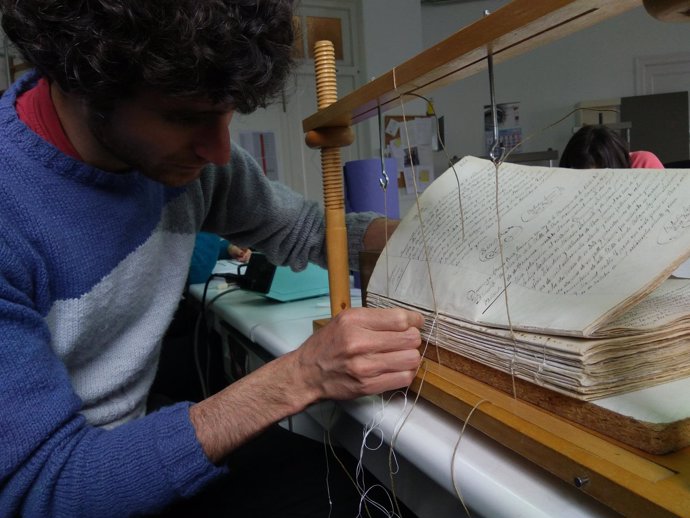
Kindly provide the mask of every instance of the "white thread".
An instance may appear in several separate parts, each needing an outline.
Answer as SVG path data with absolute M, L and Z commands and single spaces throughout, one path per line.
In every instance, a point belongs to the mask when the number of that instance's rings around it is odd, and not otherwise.
M 528 136 L 519 143 L 515 145 L 502 155 L 498 161 L 494 162 L 495 170 L 495 197 L 497 224 L 497 234 L 501 263 L 501 269 L 504 288 L 503 292 L 510 337 L 513 344 L 513 356 L 510 362 L 509 366 L 512 384 L 513 397 L 517 400 L 515 366 L 518 361 L 517 353 L 518 349 L 517 342 L 510 314 L 508 294 L 508 285 L 506 273 L 503 243 L 501 236 L 501 221 L 499 205 L 499 168 L 515 150 L 526 142 L 564 121 L 573 114 L 581 110 L 593 110 L 590 108 L 575 108 L 567 113 L 566 115 L 542 129 Z M 546 360 L 546 348 L 544 343 L 542 350 L 542 365 L 539 372 L 541 372 Z M 616 112 L 616 110 L 595 110 L 598 111 L 612 111 Z
M 455 459 L 459 448 L 460 442 L 464 434 L 467 425 L 475 410 L 483 403 L 488 402 L 488 400 L 483 399 L 478 401 L 468 414 L 467 418 L 465 420 L 459 436 L 454 448 L 451 460 L 450 472 L 452 485 L 468 517 L 471 516 L 469 511 L 466 505 L 460 489 L 456 482 L 454 466 L 455 464 Z
M 424 369 L 412 406 L 406 415 L 404 411 L 407 404 L 407 397 L 410 387 L 408 386 L 404 392 L 405 404 L 401 413 L 402 417 L 398 424 L 394 427 L 394 433 L 392 434 L 389 451 L 389 469 L 391 489 L 398 512 L 400 513 L 399 505 L 397 506 L 398 501 L 396 495 L 394 478 L 395 472 L 393 472 L 392 461 L 396 459 L 394 449 L 399 435 L 404 425 L 414 409 L 420 396 L 424 384 L 427 371 L 426 367 L 426 363 L 422 361 L 418 367 L 414 378 L 418 376 L 420 369 Z M 436 324 L 438 313 L 436 313 L 422 352 L 422 358 L 426 353 L 430 339 Z M 438 346 L 437 351 L 438 354 Z
M 512 382 L 513 397 L 517 398 L 515 375 L 515 365 L 517 361 L 517 342 L 510 314 L 504 247 L 501 237 L 501 223 L 499 203 L 499 167 L 518 146 L 518 144 L 505 153 L 495 164 L 495 195 L 498 239 L 504 288 L 504 300 L 510 335 L 513 343 L 513 356 L 510 362 L 510 370 Z M 424 363 L 425 369 L 415 399 L 409 411 L 405 413 L 408 402 L 407 393 L 410 387 L 408 386 L 403 394 L 404 401 L 401 420 L 394 428 L 394 433 L 391 441 L 389 455 L 389 468 L 393 498 L 386 492 L 390 502 L 394 502 L 397 508 L 398 514 L 387 516 L 398 516 L 400 512 L 395 495 L 394 470 L 393 463 L 397 464 L 394 450 L 398 435 L 416 405 L 421 393 L 427 370 Z M 424 348 L 425 354 L 434 330 L 438 331 L 435 325 L 439 316 L 431 273 L 430 260 L 419 200 L 419 195 L 413 161 L 410 156 L 414 189 L 429 278 L 430 286 L 434 308 L 434 318 Z M 451 462 L 451 478 L 454 489 L 466 513 L 471 516 L 456 481 L 453 468 L 460 443 L 470 419 L 476 409 L 488 400 L 480 400 L 469 413 L 463 425 L 460 435 L 453 451 Z M 393 68 L 393 77 L 394 87 L 400 99 L 407 146 L 410 154 L 410 142 L 406 116 L 402 96 L 397 90 L 396 72 Z M 362 504 L 368 502 L 377 508 L 383 510 L 382 506 L 371 499 L 368 494 L 374 487 L 366 489 L 362 486 L 357 486 L 361 488 L 360 515 Z M 462 236 L 464 240 L 464 221 L 459 179 L 453 163 L 451 164 L 458 184 L 460 213 L 462 226 Z M 375 429 L 373 422 L 369 427 L 365 427 L 364 439 L 360 454 L 358 474 L 361 470 L 362 458 L 367 436 Z M 555 123 L 547 126 L 542 132 L 561 122 L 577 110 L 573 110 L 567 115 Z M 545 361 L 545 346 L 542 355 L 543 359 L 542 366 Z M 539 133 L 526 137 L 523 143 Z M 423 361 L 418 368 L 417 375 L 422 366 Z
M 388 238 L 388 222 L 389 216 L 387 198 L 387 189 L 390 182 L 390 178 L 385 169 L 384 144 L 384 140 L 382 137 L 383 130 L 382 126 L 381 107 L 377 98 L 378 127 L 380 152 L 380 158 L 382 171 L 381 172 L 382 177 L 379 181 L 383 191 L 384 205 L 384 233 L 386 243 Z M 383 250 L 386 268 L 386 296 L 390 298 L 390 288 L 389 257 L 386 244 Z M 394 187 L 397 189 L 397 179 Z
M 497 223 L 497 235 L 501 264 L 501 270 L 504 290 L 503 288 L 504 301 L 510 336 L 513 344 L 513 356 L 509 365 L 512 384 L 513 399 L 517 399 L 517 395 L 514 366 L 516 361 L 517 353 L 517 343 L 510 314 L 508 295 L 508 285 L 506 273 L 505 257 L 504 252 L 501 228 L 501 221 L 499 203 L 499 167 L 507 157 L 502 156 L 500 160 L 494 163 L 495 169 L 495 200 Z
M 404 399 L 401 422 L 394 427 L 394 432 L 391 442 L 389 456 L 389 467 L 393 499 L 383 487 L 377 484 L 368 488 L 364 488 L 363 471 L 363 457 L 364 449 L 374 450 L 380 448 L 383 443 L 383 433 L 381 432 L 379 445 L 374 448 L 367 446 L 367 439 L 374 430 L 380 429 L 380 420 L 376 426 L 376 417 L 363 431 L 363 440 L 357 467 L 356 480 L 353 480 L 334 451 L 330 438 L 330 433 L 326 430 L 329 446 L 333 455 L 361 495 L 358 517 L 362 517 L 362 509 L 363 505 L 368 515 L 367 503 L 385 513 L 388 518 L 402 518 L 395 494 L 394 476 L 398 470 L 394 447 L 398 436 L 407 419 L 416 405 L 421 393 L 427 371 L 425 363 L 421 362 L 417 370 L 417 375 L 424 364 L 424 370 L 416 396 L 411 409 L 406 414 L 404 413 L 408 403 L 407 393 L 409 386 L 401 393 Z M 572 114 L 579 110 L 585 110 L 589 108 L 576 108 L 562 118 L 538 132 L 528 136 L 519 144 L 508 150 L 495 165 L 496 173 L 496 204 L 499 246 L 504 283 L 504 296 L 510 332 L 514 347 L 514 351 L 510 369 L 513 382 L 513 394 L 516 398 L 514 366 L 517 352 L 517 344 L 509 312 L 509 307 L 505 269 L 505 261 L 502 243 L 500 236 L 500 213 L 498 205 L 498 168 L 515 149 L 529 140 L 565 120 Z M 423 241 L 434 307 L 434 318 L 422 353 L 426 353 L 432 333 L 438 330 L 435 325 L 439 315 L 431 275 L 429 255 L 422 219 L 413 161 L 410 160 L 415 191 L 417 210 L 422 230 Z M 466 427 L 475 410 L 487 400 L 480 400 L 472 409 L 465 420 L 459 437 L 454 449 L 451 461 L 451 479 L 455 490 L 468 516 L 470 515 L 459 488 L 456 483 L 453 468 L 458 449 Z M 368 493 L 379 486 L 383 489 L 391 505 L 395 504 L 397 512 L 390 512 L 371 498 Z M 455 167 L 448 156 L 445 145 L 439 135 L 439 141 L 454 172 L 458 188 L 459 206 L 461 222 L 462 237 L 464 241 L 464 218 L 459 178 Z M 405 130 L 409 154 L 410 144 L 407 123 L 402 96 L 398 91 L 395 67 L 392 71 L 394 88 L 400 99 L 403 113 L 403 123 Z M 385 234 L 388 238 L 388 227 L 387 196 L 384 188 Z M 381 396 L 382 408 L 378 419 L 382 419 L 386 404 Z M 542 364 L 539 368 L 540 373 L 544 364 L 546 354 L 544 345 L 542 356 Z M 439 365 L 440 363 L 440 354 L 438 345 L 436 345 Z M 329 503 L 332 510 L 332 503 L 330 499 L 330 487 L 328 487 Z M 386 277 L 388 282 L 388 265 L 386 261 Z M 329 469 L 327 461 L 327 485 Z M 406 95 L 414 95 L 425 98 L 416 94 L 410 93 Z M 395 392 L 390 398 L 399 393 Z M 395 471 L 393 467 L 394 462 L 396 466 Z M 362 477 L 362 484 L 358 482 Z
M 330 435 L 326 429 L 324 429 L 324 442 L 323 440 L 324 447 L 326 466 L 326 487 L 329 506 L 328 518 L 330 518 L 332 514 L 333 507 L 333 503 L 331 495 L 329 477 L 330 479 L 330 467 L 328 451 L 328 445 L 330 443 Z M 328 438 L 328 444 L 327 443 Z
M 424 100 L 431 109 L 431 110 L 436 122 L 436 131 L 439 144 L 444 153 L 449 166 L 453 171 L 458 189 L 458 200 L 461 231 L 461 243 L 465 238 L 464 215 L 462 200 L 462 191 L 458 173 L 453 162 L 448 153 L 440 131 L 440 127 L 434 105 L 430 99 L 416 93 L 408 92 L 406 95 L 414 96 Z
M 434 313 L 437 313 L 437 303 L 432 276 L 430 262 L 430 258 L 427 239 L 423 221 L 421 207 L 419 201 L 419 193 L 416 178 L 415 164 L 411 154 L 411 146 L 408 128 L 406 123 L 407 119 L 402 99 L 402 95 L 399 96 L 403 118 L 403 126 L 405 133 L 407 147 L 411 170 L 416 201 L 417 212 L 420 223 L 420 228 L 423 244 L 432 299 Z

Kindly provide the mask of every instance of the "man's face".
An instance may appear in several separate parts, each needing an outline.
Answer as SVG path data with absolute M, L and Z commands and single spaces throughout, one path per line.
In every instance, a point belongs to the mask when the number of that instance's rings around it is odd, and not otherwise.
M 119 103 L 111 110 L 104 114 L 93 110 L 89 111 L 89 128 L 105 153 L 109 154 L 112 161 L 120 164 L 123 169 L 137 169 L 150 178 L 169 186 L 182 186 L 198 178 L 203 167 L 211 163 L 221 165 L 228 164 L 230 157 L 230 142 L 229 125 L 234 111 L 233 104 L 225 102 L 214 104 L 207 100 L 168 97 L 154 92 L 143 92 L 136 97 Z

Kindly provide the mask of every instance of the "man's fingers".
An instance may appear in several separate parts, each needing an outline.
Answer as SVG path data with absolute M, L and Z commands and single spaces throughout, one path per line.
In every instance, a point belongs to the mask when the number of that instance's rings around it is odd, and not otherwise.
M 376 394 L 392 390 L 408 387 L 414 379 L 417 372 L 417 368 L 406 371 L 400 371 L 382 374 L 374 378 L 368 378 L 361 388 L 361 392 L 364 394 Z
M 364 357 L 359 357 L 354 360 L 351 374 L 359 378 L 373 378 L 386 373 L 404 372 L 410 370 L 416 370 L 419 365 L 421 359 L 421 355 L 418 349 L 397 350 L 390 352 L 382 352 Z
M 421 329 L 424 324 L 424 317 L 419 313 L 401 308 L 356 308 L 345 312 L 340 313 L 338 317 L 346 321 L 347 325 L 356 324 L 373 331 L 404 331 L 409 328 L 416 328 Z

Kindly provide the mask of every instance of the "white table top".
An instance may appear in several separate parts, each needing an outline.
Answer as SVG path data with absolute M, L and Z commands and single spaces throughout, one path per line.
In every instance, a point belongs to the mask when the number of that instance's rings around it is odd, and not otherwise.
M 380 395 L 337 403 L 346 413 L 364 426 L 380 420 L 379 428 L 388 443 L 400 427 L 394 451 L 411 463 L 421 472 L 455 496 L 451 474 L 452 468 L 456 483 L 473 516 L 503 517 L 605 517 L 618 515 L 585 494 L 468 426 L 462 436 L 458 450 L 453 454 L 463 425 L 461 421 L 420 398 L 413 406 L 415 393 L 409 392 L 407 407 L 402 396 L 395 397 L 384 404 Z M 217 300 L 212 309 L 217 316 L 274 356 L 278 356 L 298 347 L 311 333 L 313 320 L 330 316 L 328 296 L 287 303 L 274 303 L 257 294 L 239 291 L 227 294 Z M 191 293 L 200 300 L 204 287 L 197 285 L 190 288 Z M 455 516 L 463 516 L 464 512 L 459 502 Z M 207 300 L 218 294 L 210 288 Z M 353 297 L 353 307 L 360 304 L 359 297 Z M 410 414 L 403 420 L 404 413 Z

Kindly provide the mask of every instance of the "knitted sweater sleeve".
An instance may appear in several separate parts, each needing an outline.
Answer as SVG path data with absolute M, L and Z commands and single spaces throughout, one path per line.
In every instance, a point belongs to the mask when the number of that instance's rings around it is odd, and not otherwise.
M 89 426 L 80 412 L 81 402 L 74 392 L 67 371 L 51 348 L 48 327 L 37 308 L 41 303 L 41 294 L 47 292 L 45 275 L 35 274 L 40 270 L 39 261 L 28 246 L 5 235 L 0 238 L 0 326 L 3 335 L 0 341 L 0 517 L 26 516 L 31 517 L 123 517 L 157 511 L 177 497 L 193 494 L 223 471 L 208 461 L 195 437 L 188 415 L 188 403 L 180 404 L 109 430 Z
M 265 253 L 270 261 L 278 265 L 289 265 L 295 270 L 303 270 L 309 261 L 325 266 L 326 261 L 324 213 L 316 202 L 306 200 L 300 195 L 282 184 L 268 180 L 251 156 L 238 146 L 233 146 L 231 166 L 210 168 L 201 180 L 200 185 L 206 200 L 205 230 L 220 234 L 238 246 L 248 246 Z M 363 237 L 370 222 L 381 215 L 372 212 L 346 214 L 350 266 L 351 270 L 358 270 L 358 251 L 363 249 Z

